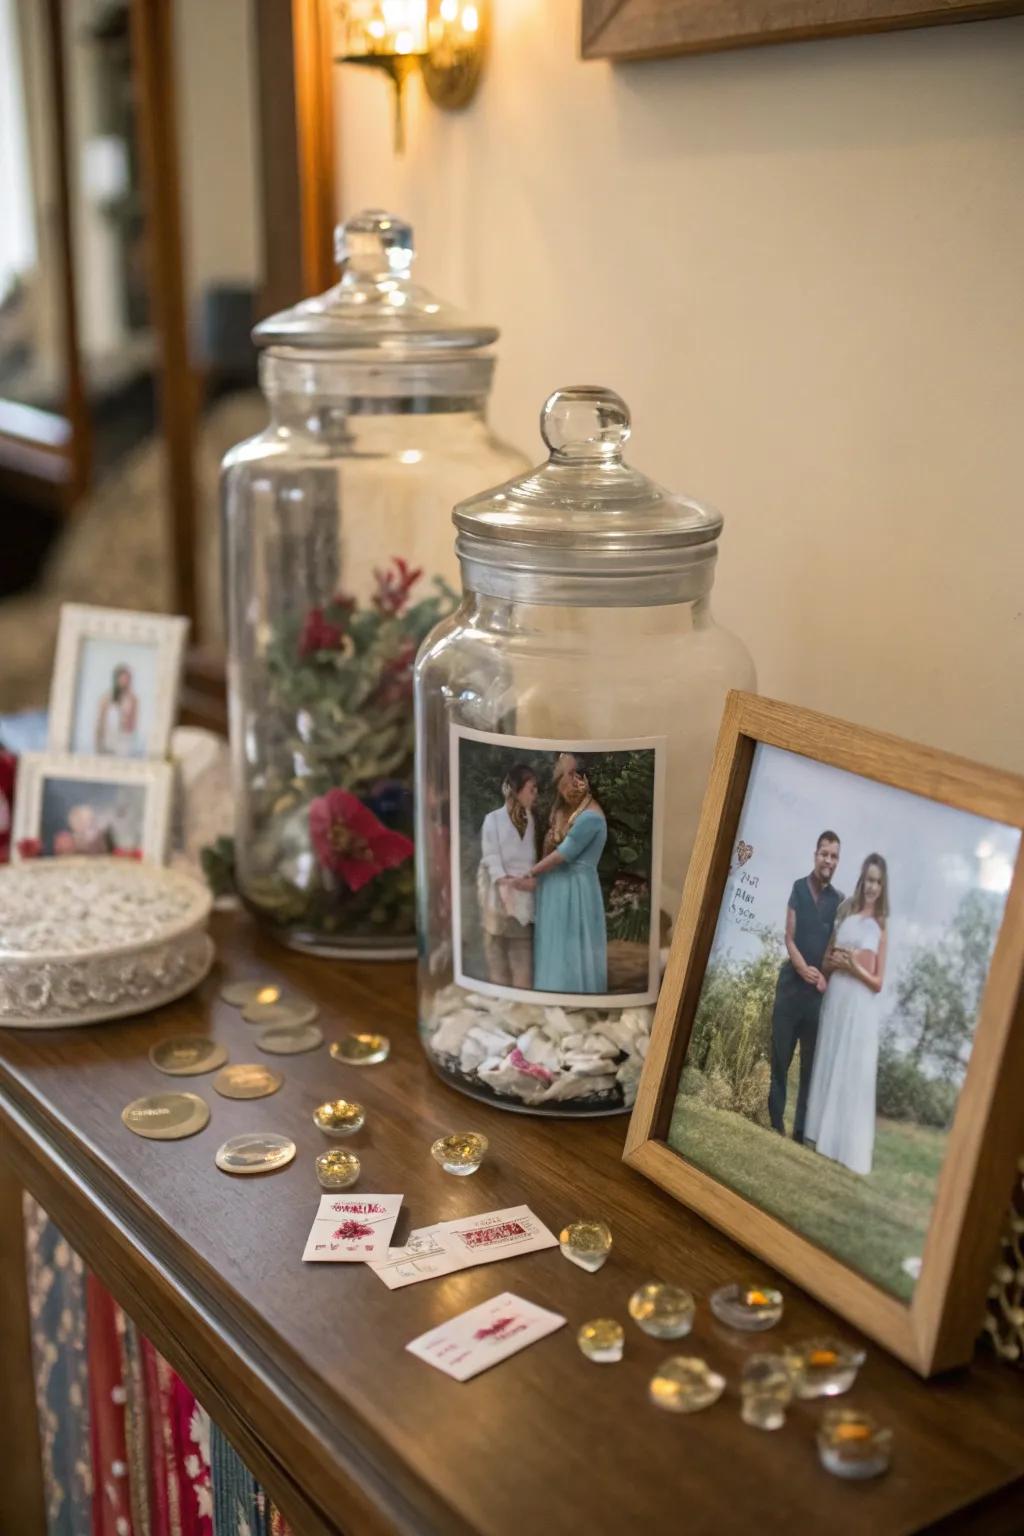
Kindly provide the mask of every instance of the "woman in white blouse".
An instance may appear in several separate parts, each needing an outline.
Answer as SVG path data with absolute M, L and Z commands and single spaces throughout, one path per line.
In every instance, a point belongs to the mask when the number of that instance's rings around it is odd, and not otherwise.
M 481 858 L 478 870 L 477 889 L 481 913 L 488 980 L 502 986 L 531 989 L 533 984 L 533 932 L 535 900 L 530 872 L 537 856 L 536 828 L 533 813 L 538 793 L 538 781 L 534 770 L 521 763 L 511 768 L 502 785 L 504 805 L 485 816 L 481 831 Z

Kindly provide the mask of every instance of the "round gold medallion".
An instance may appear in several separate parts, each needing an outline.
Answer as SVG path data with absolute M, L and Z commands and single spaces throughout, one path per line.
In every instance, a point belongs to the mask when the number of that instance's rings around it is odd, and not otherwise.
M 147 1139 L 166 1140 L 183 1139 L 203 1129 L 209 1121 L 210 1113 L 208 1106 L 199 1096 L 186 1092 L 164 1092 L 141 1097 L 131 1102 L 123 1109 L 121 1117 L 125 1126 L 135 1134 Z
M 172 1038 L 155 1043 L 149 1051 L 149 1059 L 152 1065 L 165 1074 L 186 1076 L 203 1074 L 221 1066 L 227 1061 L 228 1053 L 225 1046 L 208 1036 L 192 1035 Z
M 273 1026 L 262 1030 L 256 1037 L 256 1043 L 259 1049 L 272 1054 L 297 1054 L 313 1050 L 322 1044 L 323 1036 L 319 1027 L 313 1024 L 307 1024 L 299 1027 Z
M 212 1087 L 224 1097 L 242 1100 L 254 1099 L 274 1094 L 283 1084 L 283 1075 L 262 1064 L 231 1064 L 223 1068 L 213 1080 Z
M 229 983 L 222 986 L 220 994 L 223 1000 L 235 1007 L 242 1008 L 255 1001 L 265 1005 L 279 1001 L 281 994 L 281 988 L 272 982 L 256 979 Z
M 275 1026 L 296 1027 L 312 1023 L 319 1013 L 318 1006 L 310 1000 L 289 994 L 271 1002 L 251 1001 L 243 1007 L 242 1016 L 247 1023 Z
M 359 1066 L 379 1064 L 387 1060 L 390 1050 L 390 1043 L 387 1036 L 376 1033 L 357 1033 L 345 1037 L 330 1044 L 330 1054 L 334 1059 L 351 1066 Z
M 296 1152 L 296 1145 L 289 1137 L 275 1133 L 244 1133 L 230 1138 L 220 1146 L 215 1156 L 216 1166 L 227 1173 L 243 1175 L 263 1173 L 284 1167 L 292 1161 Z

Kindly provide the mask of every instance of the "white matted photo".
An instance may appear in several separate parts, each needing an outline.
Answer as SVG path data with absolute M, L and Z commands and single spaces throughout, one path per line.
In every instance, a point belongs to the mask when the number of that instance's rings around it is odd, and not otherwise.
M 19 759 L 12 850 L 14 860 L 69 855 L 122 856 L 163 863 L 166 858 L 171 810 L 173 770 L 169 763 L 112 761 L 108 758 L 49 753 L 26 753 Z
M 49 710 L 49 746 L 52 751 L 125 759 L 154 759 L 166 756 L 177 705 L 188 620 L 180 617 L 68 604 L 62 607 Z
M 450 734 L 453 921 L 456 982 L 471 990 L 524 1002 L 590 1007 L 643 1005 L 655 1001 L 659 983 L 659 907 L 665 738 L 588 741 L 495 735 L 452 725 Z

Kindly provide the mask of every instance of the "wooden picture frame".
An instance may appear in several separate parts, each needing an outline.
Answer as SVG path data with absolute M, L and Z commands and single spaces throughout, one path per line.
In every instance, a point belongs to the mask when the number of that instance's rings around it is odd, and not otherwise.
M 623 1160 L 786 1275 L 925 1376 L 967 1361 L 983 1322 L 985 1297 L 1021 1149 L 1020 1105 L 1024 1091 L 1024 837 L 1024 778 L 795 707 L 737 692 L 729 694 L 652 1033 L 652 1039 L 627 1137 Z M 669 1143 L 671 1120 L 755 760 L 761 745 L 1000 824 L 1017 854 L 1004 865 L 1009 885 L 985 979 L 970 1051 L 931 1202 L 919 1274 L 908 1303 L 682 1156 Z
M 91 789 L 127 788 L 143 790 L 144 798 L 138 822 L 140 837 L 136 847 L 69 847 L 66 852 L 98 855 L 114 853 L 158 864 L 166 863 L 171 820 L 174 773 L 171 763 L 46 752 L 22 754 L 18 763 L 12 836 L 12 863 L 31 858 L 61 856 L 63 850 L 46 850 L 46 787 L 52 781 L 81 786 L 82 805 L 89 806 Z
M 716 0 L 582 0 L 581 55 L 585 59 L 635 60 L 759 45 L 1006 17 L 1024 12 L 1024 0 L 826 0 L 776 0 L 769 7 L 755 0 L 738 0 L 725 7 Z
M 176 714 L 189 621 L 182 617 L 69 603 L 62 605 L 49 704 L 48 745 L 50 751 L 107 756 L 96 739 L 83 739 L 82 725 L 77 723 L 84 667 L 90 662 L 89 642 L 104 644 L 111 655 L 123 646 L 127 662 L 133 652 L 152 653 L 147 669 L 147 692 L 133 748 L 110 749 L 109 757 L 123 760 L 166 759 Z

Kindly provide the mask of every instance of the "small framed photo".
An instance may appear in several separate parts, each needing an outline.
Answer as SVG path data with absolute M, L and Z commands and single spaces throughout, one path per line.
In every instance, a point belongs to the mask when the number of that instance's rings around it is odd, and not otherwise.
M 770 700 L 733 692 L 728 700 L 624 1159 L 926 1376 L 969 1359 L 983 1320 L 985 1298 L 1024 1140 L 1024 1019 L 1020 1005 L 1024 963 L 1024 779 Z
M 451 726 L 451 858 L 455 978 L 459 985 L 491 996 L 545 1005 L 630 1006 L 655 1002 L 660 978 L 659 932 L 664 738 L 588 741 L 498 735 Z
M 177 704 L 188 624 L 187 618 L 65 603 L 62 608 L 50 699 L 48 744 L 51 751 L 127 759 L 157 759 L 166 757 Z
M 156 863 L 165 863 L 171 814 L 173 770 L 169 763 L 114 761 L 108 758 L 48 753 L 26 753 L 19 759 L 12 844 L 13 859 L 75 855 L 110 855 L 139 858 Z

